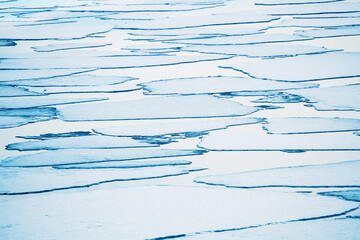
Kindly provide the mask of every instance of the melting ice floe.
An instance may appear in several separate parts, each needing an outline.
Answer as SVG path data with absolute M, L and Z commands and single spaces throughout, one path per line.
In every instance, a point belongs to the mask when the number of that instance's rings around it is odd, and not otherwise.
M 81 238 L 85 235 L 91 239 L 96 239 L 100 236 L 108 239 L 114 237 L 121 239 L 150 239 L 160 237 L 179 235 L 183 236 L 188 233 L 205 232 L 224 229 L 245 228 L 277 222 L 283 222 L 301 219 L 309 219 L 323 216 L 336 215 L 357 207 L 358 204 L 344 201 L 335 198 L 278 192 L 254 191 L 235 189 L 220 189 L 181 187 L 148 186 L 144 187 L 116 188 L 94 191 L 42 194 L 34 195 L 3 202 L 0 212 L 2 216 L 13 216 L 9 218 L 0 218 L 0 224 L 12 226 L 2 229 L 2 233 L 17 238 L 30 237 L 36 239 L 43 237 L 44 230 L 38 226 L 46 226 L 47 236 L 53 239 L 60 239 L 72 237 Z M 151 216 L 151 224 L 149 224 L 149 218 L 143 216 Z
M 229 187 L 248 188 L 275 187 L 305 187 L 309 188 L 324 187 L 360 187 L 360 160 L 357 161 L 351 161 L 318 165 L 287 167 L 236 173 L 228 174 L 199 177 L 195 179 L 195 182 Z
M 263 125 L 265 126 L 263 127 L 268 133 L 275 134 L 292 134 L 311 133 L 330 132 L 353 131 L 360 130 L 360 119 L 335 118 L 317 118 L 313 117 L 311 118 L 299 117 L 296 118 L 269 118 Z
M 284 81 L 306 81 L 325 80 L 330 79 L 355 77 L 360 76 L 360 68 L 358 67 L 360 60 L 360 54 L 356 53 L 330 53 L 326 54 L 298 56 L 290 58 L 267 59 L 259 61 L 227 65 L 222 67 L 229 68 L 243 72 L 253 77 L 257 78 Z
M 162 119 L 185 118 L 219 117 L 248 115 L 259 110 L 255 107 L 245 106 L 238 103 L 209 96 L 202 96 L 183 96 L 167 97 L 151 98 L 128 101 L 120 102 L 104 102 L 104 103 L 73 106 L 65 108 L 60 110 L 61 119 L 67 121 L 80 121 L 103 120 L 150 119 Z
M 194 94 L 223 93 L 238 92 L 236 93 L 242 92 L 246 93 L 264 91 L 276 91 L 289 89 L 310 88 L 318 87 L 318 84 L 300 83 L 291 83 L 271 81 L 249 78 L 225 76 L 215 76 L 213 77 L 196 77 L 190 78 L 168 79 L 149 82 L 141 84 L 142 87 L 149 92 L 148 94 L 162 95 L 171 94 L 177 95 Z
M 12 150 L 26 151 L 43 150 L 68 149 L 87 149 L 96 148 L 101 149 L 122 148 L 145 147 L 153 147 L 157 146 L 157 145 L 135 140 L 131 138 L 116 137 L 102 136 L 89 136 L 71 137 L 50 139 L 38 141 L 33 141 L 23 142 L 8 144 L 5 149 Z
M 224 129 L 230 126 L 242 125 L 247 124 L 253 124 L 258 123 L 264 120 L 260 118 L 228 118 L 224 119 L 186 120 L 181 121 L 177 120 L 170 122 L 168 121 L 164 123 L 155 122 L 155 123 L 152 122 L 144 124 L 137 124 L 122 126 L 116 126 L 105 128 L 99 128 L 93 130 L 96 132 L 104 135 L 115 136 L 162 136 L 166 135 L 189 134 L 193 133 L 200 134 L 206 134 L 206 132 L 215 130 Z
M 35 154 L 23 155 L 6 158 L 0 162 L 0 166 L 13 167 L 25 167 L 48 166 L 52 166 L 72 164 L 91 163 L 99 162 L 116 161 L 130 160 L 154 158 L 183 156 L 200 155 L 204 153 L 204 150 L 170 149 L 144 148 L 146 149 L 137 148 L 135 149 L 89 149 L 85 151 L 80 151 L 76 149 L 71 149 L 47 151 Z

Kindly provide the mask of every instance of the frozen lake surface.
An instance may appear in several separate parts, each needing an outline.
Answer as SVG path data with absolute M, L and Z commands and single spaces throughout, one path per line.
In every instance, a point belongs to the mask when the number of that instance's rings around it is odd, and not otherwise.
M 360 216 L 360 0 L 52 0 L 0 0 L 0 240 L 78 239 L 103 240 L 218 239 L 300 239 L 359 240 Z

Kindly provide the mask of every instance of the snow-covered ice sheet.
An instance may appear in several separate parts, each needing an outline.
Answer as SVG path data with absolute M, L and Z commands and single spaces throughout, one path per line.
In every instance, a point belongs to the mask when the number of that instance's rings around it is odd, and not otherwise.
M 332 215 L 337 215 L 355 208 L 357 204 L 327 197 L 288 193 L 260 191 L 252 191 L 236 189 L 221 189 L 185 187 L 148 186 L 144 187 L 116 188 L 100 190 L 77 192 L 39 194 L 25 197 L 2 201 L 1 215 L 6 217 L 1 218 L 0 225 L 9 227 L 2 229 L 1 235 L 14 239 L 29 238 L 37 239 L 44 235 L 45 230 L 47 237 L 55 240 L 67 238 L 79 238 L 96 239 L 100 238 L 109 239 L 113 238 L 134 240 L 181 236 L 192 233 L 228 229 L 244 228 L 278 222 L 283 222 L 301 219 L 308 219 Z
M 299 95 L 309 100 L 311 106 L 315 107 L 316 110 L 323 111 L 360 111 L 360 97 L 359 92 L 360 88 L 360 84 L 356 84 L 352 85 L 348 85 L 329 87 L 325 88 L 296 90 L 287 91 L 291 94 Z
M 106 120 L 156 119 L 194 118 L 213 117 L 224 117 L 249 115 L 259 110 L 255 107 L 247 106 L 235 102 L 204 95 L 205 96 L 193 96 L 183 96 L 163 97 L 143 99 L 119 102 L 105 102 L 97 104 L 93 104 L 73 106 L 58 110 L 63 121 L 83 121 Z
M 332 132 L 353 131 L 360 130 L 360 119 L 338 118 L 325 118 L 313 117 L 309 118 L 303 117 L 291 118 L 268 118 L 264 124 L 263 122 L 263 127 L 268 133 L 273 134 L 292 134 L 311 133 Z
M 340 239 L 345 240 L 354 240 L 358 238 L 358 234 L 357 232 L 360 227 L 360 221 L 355 219 L 341 218 L 337 219 L 329 219 L 309 221 L 296 221 L 283 224 L 278 224 L 241 230 L 205 233 L 198 235 L 184 237 L 184 239 L 195 240 L 218 239 L 234 240 L 243 239 L 255 239 L 259 240 L 276 239 L 290 239 L 294 240 L 315 239 L 319 239 L 336 240 Z M 182 237 L 177 239 L 183 239 Z
M 211 119 L 189 120 L 175 120 L 164 122 L 160 122 L 140 124 L 136 124 L 121 126 L 116 126 L 104 128 L 97 128 L 93 130 L 96 132 L 104 135 L 113 136 L 153 136 L 174 135 L 183 134 L 188 135 L 195 134 L 205 134 L 210 131 L 218 130 L 227 128 L 233 126 L 258 123 L 263 121 L 265 119 L 257 118 L 227 118 L 223 119 Z
M 209 150 L 226 151 L 283 151 L 290 152 L 313 151 L 329 151 L 352 150 L 360 150 L 360 139 L 358 136 L 351 134 L 344 136 L 339 133 L 323 134 L 325 133 L 311 134 L 298 134 L 286 135 L 266 134 L 266 131 L 261 132 L 255 131 L 253 132 L 241 133 L 241 131 L 234 131 L 224 130 L 222 131 L 212 132 L 208 135 L 203 137 L 203 138 L 199 145 L 201 147 Z
M 139 180 L 187 174 L 188 172 L 186 168 L 173 166 L 166 166 L 162 167 L 143 168 L 133 169 L 65 169 L 43 168 L 0 168 L 0 195 L 10 195 L 19 194 L 38 193 L 75 188 L 84 188 L 96 185 L 117 181 L 128 181 Z
M 360 68 L 358 67 L 360 62 L 360 54 L 356 53 L 330 53 L 326 54 L 310 55 L 291 57 L 293 58 L 285 58 L 269 59 L 258 61 L 225 65 L 221 66 L 243 72 L 255 78 L 267 79 L 272 80 L 296 82 L 297 81 L 308 81 L 323 80 L 341 78 L 357 77 L 360 76 Z
M 99 136 L 94 135 L 92 136 L 85 136 L 62 138 L 34 141 L 23 142 L 8 144 L 6 147 L 7 150 L 31 151 L 38 150 L 46 150 L 69 149 L 100 149 L 123 148 L 146 147 L 153 147 L 157 146 L 157 145 L 144 142 L 125 137 L 121 137 Z
M 209 54 L 225 54 L 242 56 L 262 58 L 290 57 L 301 55 L 315 54 L 320 53 L 332 52 L 337 50 L 328 49 L 324 47 L 313 46 L 307 45 L 295 45 L 283 44 L 279 45 L 258 44 L 254 45 L 248 45 L 244 46 L 234 45 L 220 45 L 222 46 L 214 45 L 209 45 L 207 46 L 203 45 L 195 46 L 187 46 L 183 48 L 184 51 L 197 52 Z
M 9 167 L 25 167 L 48 166 L 53 166 L 70 164 L 91 163 L 100 162 L 117 161 L 130 160 L 143 159 L 169 157 L 200 155 L 206 151 L 198 149 L 194 150 L 186 149 L 167 149 L 147 148 L 143 149 L 139 148 L 133 149 L 89 149 L 85 151 L 81 151 L 76 149 L 71 149 L 47 151 L 39 153 L 9 157 L 0 162 L 0 166 Z
M 252 188 L 275 187 L 302 187 L 306 188 L 329 187 L 360 187 L 360 160 L 350 161 L 317 165 L 311 165 L 290 167 L 286 167 L 252 171 L 218 175 L 206 176 L 202 176 L 195 179 L 196 182 L 205 184 L 239 188 Z
M 149 92 L 146 94 L 163 95 L 171 94 L 175 95 L 220 93 L 241 92 L 275 91 L 290 89 L 313 88 L 318 87 L 318 84 L 300 83 L 292 83 L 271 81 L 251 78 L 236 77 L 228 76 L 215 76 L 213 77 L 196 77 L 190 78 L 168 79 L 149 82 L 141 84 L 144 90 Z

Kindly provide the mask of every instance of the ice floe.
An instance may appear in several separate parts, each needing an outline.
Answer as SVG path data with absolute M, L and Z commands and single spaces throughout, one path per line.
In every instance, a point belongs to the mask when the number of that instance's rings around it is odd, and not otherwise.
M 224 130 L 222 131 L 212 132 L 208 135 L 204 136 L 199 146 L 208 150 L 229 151 L 280 151 L 291 152 L 314 151 L 328 151 L 351 150 L 360 150 L 360 140 L 358 136 L 351 134 L 344 136 L 338 133 L 324 134 L 325 133 L 313 134 L 300 134 L 284 135 L 268 134 L 261 132 L 256 132 L 244 133 L 237 131 L 228 131 Z
M 344 0 L 259 0 L 255 2 L 255 5 L 273 6 L 280 5 L 294 5 L 311 4 L 326 3 L 342 1 Z
M 357 230 L 360 226 L 360 221 L 355 219 L 338 218 L 340 219 L 329 219 L 310 221 L 302 220 L 304 221 L 294 221 L 287 223 L 281 223 L 272 225 L 255 227 L 253 228 L 213 232 L 184 237 L 184 239 L 194 240 L 217 239 L 237 240 L 240 239 L 255 239 L 259 240 L 274 239 L 290 239 L 294 240 L 313 239 L 319 239 L 336 240 L 340 239 L 347 240 L 353 240 L 358 237 Z M 182 237 L 177 239 L 183 239 Z
M 244 46 L 240 45 L 224 45 L 226 46 L 211 45 L 187 46 L 183 48 L 184 51 L 197 52 L 209 54 L 223 54 L 243 56 L 251 57 L 264 58 L 288 57 L 292 57 L 300 55 L 304 55 L 322 53 L 337 51 L 337 50 L 328 49 L 324 47 L 313 46 L 307 45 L 290 45 L 286 44 L 276 45 L 259 44 L 255 45 L 248 45 Z
M 160 239 L 173 238 L 182 236 L 187 238 L 187 234 L 220 230 L 225 229 L 241 229 L 281 222 L 294 221 L 301 219 L 314 219 L 325 216 L 338 215 L 356 207 L 358 204 L 327 197 L 264 191 L 252 191 L 237 189 L 220 189 L 188 187 L 146 186 L 144 187 L 136 187 L 116 188 L 91 191 L 70 191 L 65 194 L 60 193 L 31 195 L 2 202 L 1 216 L 9 216 L 0 219 L 1 226 L 9 226 L 2 229 L 2 235 L 9 236 L 13 239 L 22 239 L 26 237 L 36 239 L 42 238 L 46 229 L 46 236 L 51 239 L 78 238 L 98 239 L 99 237 L 109 239 L 115 237 L 121 239 Z M 301 232 L 312 234 L 313 231 L 305 231 L 301 228 Z M 37 174 L 39 179 L 44 179 L 41 174 Z M 117 169 L 120 178 L 124 178 Z M 41 181 L 42 185 L 48 181 Z M 61 184 L 60 180 L 55 184 Z M 352 232 L 356 233 L 356 227 Z M 13 186 L 14 182 L 8 186 Z
M 48 133 L 42 134 L 35 136 L 17 136 L 17 138 L 29 139 L 36 140 L 42 140 L 58 138 L 74 137 L 87 136 L 93 135 L 95 134 L 89 131 L 74 131 L 76 132 L 71 132 L 53 133 Z
M 271 81 L 251 78 L 224 76 L 216 76 L 212 77 L 198 77 L 188 78 L 170 79 L 153 81 L 141 84 L 144 90 L 149 92 L 146 94 L 163 95 L 172 94 L 176 95 L 195 94 L 223 93 L 238 92 L 248 92 L 271 91 L 276 91 L 289 89 L 308 88 L 314 88 L 319 86 L 317 84 L 301 83 L 292 83 Z
M 353 201 L 360 202 L 360 191 L 359 189 L 355 189 L 355 190 L 335 191 L 329 192 L 325 192 L 319 193 L 320 195 L 327 196 L 331 196 L 336 197 L 350 201 Z
M 273 134 L 294 134 L 311 133 L 332 132 L 353 131 L 360 130 L 360 119 L 339 118 L 335 118 L 303 117 L 299 117 L 295 118 L 268 118 L 264 124 L 263 122 L 263 127 L 268 133 Z
M 104 120 L 119 120 L 142 119 L 163 119 L 186 118 L 220 117 L 233 116 L 238 116 L 247 115 L 256 112 L 258 109 L 254 107 L 244 105 L 234 102 L 210 96 L 202 96 L 183 96 L 165 97 L 151 98 L 119 102 L 106 102 L 102 103 L 68 107 L 60 110 L 61 119 L 67 121 L 81 121 Z
M 308 81 L 323 80 L 341 78 L 357 77 L 360 76 L 360 68 L 358 67 L 360 60 L 360 54 L 354 53 L 327 53 L 329 54 L 308 55 L 292 57 L 293 58 L 285 58 L 269 59 L 258 61 L 227 65 L 221 67 L 229 68 L 243 72 L 255 78 L 283 81 Z
M 105 43 L 101 44 L 95 43 L 86 43 L 80 42 L 82 43 L 73 43 L 55 44 L 50 44 L 45 46 L 31 47 L 37 52 L 49 52 L 60 51 L 64 50 L 77 49 L 92 48 L 103 47 L 111 45 L 111 43 Z
M 283 20 L 280 24 L 275 26 L 276 27 L 312 27 L 310 28 L 319 27 L 327 28 L 340 27 L 359 26 L 360 24 L 360 18 L 333 18 L 311 19 L 299 19 L 292 18 L 294 19 L 289 19 Z
M 179 149 L 168 149 L 146 148 L 143 149 L 139 148 L 133 149 L 88 149 L 85 151 L 80 151 L 77 149 L 71 149 L 47 151 L 35 154 L 24 155 L 9 157 L 1 161 L 0 165 L 5 167 L 27 167 L 48 166 L 52 166 L 72 164 L 103 162 L 116 161 L 130 160 L 169 157 L 200 155 L 206 151 L 198 149 L 197 150 Z
M 360 160 L 356 161 L 350 161 L 317 165 L 312 165 L 289 167 L 276 168 L 263 170 L 259 170 L 229 174 L 206 176 L 202 176 L 195 179 L 195 182 L 213 185 L 240 188 L 251 188 L 274 187 L 304 187 L 308 188 L 327 187 L 360 187 Z
M 341 111 L 360 111 L 360 95 L 359 97 L 360 84 L 355 84 L 353 85 L 349 85 L 329 87 L 325 88 L 297 90 L 290 90 L 289 93 L 302 96 L 310 101 L 309 105 L 313 106 L 316 110 L 325 111 L 332 111 L 336 110 Z
M 83 188 L 106 183 L 118 181 L 129 181 L 174 176 L 188 173 L 188 171 L 184 168 L 173 166 L 165 166 L 163 167 L 142 168 L 134 169 L 67 169 L 41 168 L 0 168 L 0 177 L 1 181 L 0 186 L 0 195 L 10 195 L 19 194 L 38 193 L 75 188 Z
M 131 138 L 121 137 L 98 136 L 94 135 L 95 136 L 83 136 L 75 137 L 59 138 L 36 141 L 23 142 L 8 144 L 6 147 L 7 150 L 31 151 L 40 150 L 46 150 L 69 149 L 100 149 L 123 148 L 146 147 L 153 147 L 157 146 L 157 145 L 135 140 Z
M 57 115 L 57 111 L 56 108 L 49 107 L 45 107 L 39 108 L 35 107 L 33 108 L 28 108 L 10 109 L 6 109 L 0 110 L 0 116 L 11 116 L 30 117 L 54 117 Z
M 0 97 L 11 97 L 28 96 L 35 96 L 42 95 L 39 93 L 30 91 L 24 88 L 11 86 L 1 86 L 0 84 Z
M 337 37 L 352 36 L 356 36 L 360 35 L 360 27 L 348 27 L 346 28 L 331 28 L 319 29 L 299 30 L 295 31 L 295 33 L 304 36 L 312 37 L 317 38 L 326 38 Z
M 36 122 L 45 121 L 52 119 L 53 118 L 45 117 L 30 117 L 12 116 L 1 116 L 0 114 L 0 129 L 8 128 L 12 128 L 21 126 Z M 1 110 L 0 112 L 1 114 Z
M 185 120 L 181 121 L 177 120 L 170 122 L 160 122 L 141 124 L 136 124 L 121 126 L 116 126 L 104 128 L 97 128 L 93 130 L 96 132 L 104 135 L 113 136 L 155 136 L 174 135 L 183 134 L 187 135 L 196 134 L 204 134 L 210 131 L 218 130 L 227 128 L 233 126 L 258 123 L 263 121 L 265 119 L 257 118 L 225 118 L 227 119 Z

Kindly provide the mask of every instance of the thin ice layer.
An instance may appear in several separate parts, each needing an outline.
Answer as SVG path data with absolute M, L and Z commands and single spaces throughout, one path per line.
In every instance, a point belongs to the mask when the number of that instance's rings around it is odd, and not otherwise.
M 300 36 L 300 35 L 273 34 L 268 34 L 264 33 L 262 34 L 247 35 L 239 36 L 221 36 L 209 38 L 195 39 L 182 40 L 176 41 L 168 41 L 171 43 L 176 43 L 190 45 L 203 45 L 207 46 L 226 45 L 248 45 L 255 44 L 270 43 L 289 42 L 311 40 L 312 38 Z
M 134 55 L 114 56 L 86 57 L 86 55 L 82 57 L 66 57 L 44 58 L 36 58 L 35 62 L 33 58 L 15 59 L 6 59 L 0 62 L 0 69 L 51 69 L 55 68 L 76 69 L 108 69 L 135 68 L 146 67 L 161 66 L 174 65 L 188 63 L 193 63 L 207 61 L 221 60 L 231 58 L 231 56 L 222 56 L 217 54 L 213 55 L 207 55 L 182 56 L 170 55 L 146 55 L 148 56 L 140 55 L 138 56 Z
M 309 4 L 326 3 L 342 1 L 344 0 L 256 0 L 255 5 L 273 6 L 282 5 L 296 5 Z
M 360 130 L 360 119 L 336 118 L 327 118 L 313 117 L 309 118 L 303 117 L 294 117 L 292 118 L 270 118 L 266 120 L 266 123 L 263 123 L 263 127 L 268 133 L 273 134 L 294 134 L 311 133 L 332 132 L 353 131 Z
M 56 108 L 49 107 L 46 107 L 42 108 L 34 108 L 12 109 L 0 110 L 0 116 L 11 116 L 30 117 L 54 117 L 57 115 L 57 111 Z
M 6 81 L 0 82 L 0 84 L 9 85 L 23 86 L 42 87 L 56 87 L 79 86 L 92 86 L 107 85 L 111 85 L 123 83 L 127 81 L 133 80 L 137 79 L 132 77 L 124 76 L 100 76 L 88 74 L 83 75 L 75 75 L 63 77 L 58 77 L 38 79 L 28 80 L 20 80 Z
M 170 166 L 166 167 L 155 167 L 151 168 L 127 169 L 65 169 L 43 168 L 0 168 L 0 195 L 9 195 L 20 194 L 39 193 L 76 188 L 83 188 L 106 183 L 118 181 L 129 181 L 147 179 L 164 177 L 180 175 L 189 173 L 186 169 L 179 167 Z
M 93 191 L 71 191 L 54 194 L 42 194 L 13 198 L 8 201 L 2 201 L 1 216 L 12 216 L 0 218 L 0 226 L 9 226 L 2 229 L 0 234 L 8 236 L 12 239 L 22 239 L 26 238 L 39 239 L 45 234 L 49 239 L 80 239 L 84 238 L 94 240 L 99 238 L 110 239 L 115 237 L 119 239 L 151 239 L 172 238 L 190 233 L 203 232 L 226 229 L 248 228 L 252 226 L 265 225 L 271 223 L 292 221 L 299 219 L 309 219 L 332 215 L 337 215 L 356 207 L 358 204 L 327 197 L 278 192 L 262 191 L 252 191 L 237 189 L 220 189 L 192 187 L 147 186 L 104 189 L 98 188 Z
M 333 28 L 319 29 L 299 30 L 295 31 L 295 33 L 304 36 L 312 37 L 317 38 L 326 38 L 335 37 L 352 36 L 356 36 L 360 35 L 360 27 L 348 27 L 346 28 Z
M 286 167 L 252 171 L 218 175 L 197 177 L 195 181 L 199 183 L 222 186 L 240 188 L 250 188 L 273 187 L 304 187 L 308 188 L 327 187 L 360 187 L 360 160 L 352 161 L 333 163 L 318 165 L 311 165 L 290 167 Z
M 14 98 L 2 98 L 0 104 L 0 109 L 8 109 L 23 108 L 27 108 L 47 106 L 78 103 L 85 102 L 90 102 L 97 101 L 106 100 L 106 98 L 84 97 L 80 97 L 74 98 L 76 97 L 60 96 L 54 96 L 48 95 L 50 96 L 33 96 L 17 97 L 15 101 Z
M 288 152 L 315 151 L 325 151 L 356 150 L 360 150 L 360 138 L 352 134 L 344 136 L 339 133 L 323 134 L 325 133 L 317 134 L 303 134 L 283 135 L 267 134 L 264 132 L 256 132 L 258 131 L 243 133 L 240 131 L 229 131 L 225 130 L 210 133 L 209 135 L 203 137 L 202 142 L 198 145 L 201 147 L 209 150 L 228 151 L 284 151 Z
M 201 16 L 194 16 L 180 17 L 164 19 L 159 19 L 147 21 L 137 22 L 126 22 L 120 23 L 115 26 L 115 29 L 147 30 L 175 29 L 190 28 L 195 28 L 209 26 L 228 25 L 239 24 L 258 23 L 269 22 L 278 19 L 277 17 L 274 17 L 263 14 L 245 14 L 231 13 L 229 14 L 217 14 Z
M 27 89 L 19 87 L 9 86 L 1 86 L 0 84 L 0 97 L 10 97 L 27 96 L 36 96 L 41 95 L 40 93 L 29 91 Z
M 228 128 L 230 126 L 232 126 L 258 123 L 264 120 L 260 118 L 225 118 L 227 119 L 185 120 L 174 120 L 171 122 L 160 122 L 140 124 L 136 124 L 121 126 L 116 126 L 104 128 L 97 128 L 93 130 L 96 132 L 104 135 L 115 136 L 154 136 L 173 135 L 182 134 L 201 133 L 205 134 L 206 132 Z
M 352 201 L 360 202 L 360 191 L 359 189 L 355 189 L 355 190 L 335 191 L 329 192 L 325 192 L 319 193 L 320 195 L 327 196 L 331 196 L 340 198 L 345 200 Z
M 355 84 L 353 85 L 349 85 L 329 87 L 325 88 L 297 90 L 293 90 L 287 91 L 291 94 L 299 95 L 309 100 L 311 105 L 317 110 L 322 111 L 330 111 L 334 110 L 341 111 L 360 111 L 360 97 L 359 93 L 360 89 L 360 84 Z
M 265 45 L 258 44 L 260 45 L 250 45 L 242 46 L 236 45 L 214 46 L 211 45 L 207 46 L 203 45 L 195 46 L 187 46 L 183 49 L 184 51 L 197 52 L 209 54 L 223 54 L 243 56 L 252 57 L 271 58 L 280 57 L 292 57 L 300 55 L 323 53 L 334 51 L 337 51 L 322 47 L 306 45 L 288 45 L 284 44 L 278 45 L 271 45 L 263 44 Z
M 111 43 L 105 43 L 101 44 L 97 43 L 91 43 L 75 42 L 77 43 L 73 43 L 55 44 L 51 44 L 43 46 L 33 47 L 32 48 L 37 52 L 50 52 L 66 50 L 75 49 L 94 48 L 102 47 L 111 45 Z
M 294 240 L 315 239 L 338 240 L 338 239 L 347 240 L 354 240 L 358 238 L 358 230 L 360 227 L 360 221 L 355 219 L 341 218 L 329 219 L 310 221 L 296 221 L 292 222 L 259 227 L 253 228 L 230 231 L 218 232 L 213 232 L 192 236 L 187 236 L 183 239 L 194 240 L 221 239 L 231 240 L 248 239 L 266 240 L 271 239 L 290 239 Z
M 297 82 L 308 81 L 323 80 L 341 78 L 357 77 L 360 76 L 360 68 L 358 67 L 360 62 L 360 54 L 356 53 L 331 53 L 327 54 L 309 55 L 288 58 L 267 59 L 259 61 L 231 64 L 223 66 L 221 67 L 229 68 L 246 73 L 250 76 L 256 78 L 283 81 Z
M 104 120 L 121 120 L 144 119 L 164 119 L 187 118 L 220 117 L 248 115 L 259 110 L 255 107 L 247 106 L 234 102 L 210 96 L 179 96 L 169 97 L 147 98 L 143 99 L 119 102 L 104 102 L 102 103 L 73 106 L 59 110 L 62 120 L 67 121 L 81 121 Z
M 8 144 L 6 147 L 7 150 L 31 151 L 40 150 L 46 150 L 69 149 L 100 149 L 123 148 L 146 147 L 154 147 L 159 145 L 154 144 L 150 144 L 145 142 L 136 140 L 129 138 L 102 136 L 92 135 L 94 136 L 84 136 L 63 138 L 59 138 L 36 141 L 23 142 Z
M 35 136 L 15 136 L 18 138 L 27 139 L 38 140 L 42 140 L 58 138 L 77 137 L 83 136 L 87 136 L 94 135 L 92 132 L 88 131 L 75 131 L 73 132 L 52 133 L 48 133 L 42 134 Z
M 42 69 L 40 70 L 1 70 L 0 73 L 0 84 L 4 81 L 15 81 L 19 80 L 40 79 L 56 77 L 65 76 L 70 76 L 74 74 L 85 72 L 85 70 L 80 70 L 60 69 Z
M 0 162 L 0 166 L 13 167 L 25 167 L 48 166 L 53 166 L 70 164 L 103 162 L 131 160 L 141 159 L 184 156 L 201 155 L 206 151 L 202 150 L 171 149 L 143 148 L 145 149 L 88 149 L 85 151 L 80 151 L 76 149 L 70 149 L 49 151 L 33 154 L 9 157 Z
M 191 164 L 191 161 L 181 160 L 138 160 L 134 161 L 119 161 L 94 163 L 80 164 L 73 164 L 58 166 L 57 166 L 53 168 L 60 169 L 92 169 L 113 168 L 142 168 L 147 167 L 168 166 L 187 165 Z
M 1 116 L 0 114 L 0 129 L 11 128 L 17 127 L 37 122 L 50 120 L 52 118 L 46 117 L 30 117 L 12 116 Z M 1 110 L 0 112 L 1 114 Z
M 279 25 L 273 26 L 276 27 L 320 27 L 329 28 L 340 27 L 359 26 L 360 24 L 360 18 L 333 18 L 313 19 L 299 19 L 292 18 L 294 19 L 289 19 L 283 20 Z
M 12 46 L 16 46 L 17 44 L 13 41 L 5 39 L 1 39 L 3 40 L 0 40 L 0 47 Z
M 288 83 L 248 78 L 225 76 L 218 76 L 214 77 L 201 77 L 185 78 L 162 80 L 154 81 L 141 84 L 142 88 L 150 93 L 146 94 L 162 95 L 171 94 L 177 95 L 186 94 L 199 94 L 218 93 L 241 92 L 276 91 L 280 90 L 304 88 L 311 88 L 318 87 L 318 84 L 298 83 Z
M 80 39 L 98 33 L 102 33 L 109 32 L 112 28 L 112 26 L 100 25 L 85 25 L 77 23 L 71 23 L 63 24 L 65 23 L 57 25 L 55 28 L 52 24 L 47 25 L 29 26 L 5 27 L 0 27 L 0 39 L 25 40 L 59 40 Z

